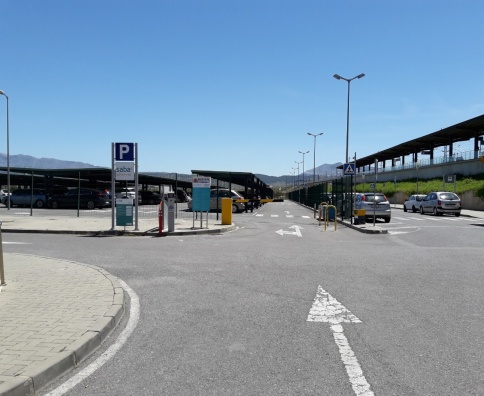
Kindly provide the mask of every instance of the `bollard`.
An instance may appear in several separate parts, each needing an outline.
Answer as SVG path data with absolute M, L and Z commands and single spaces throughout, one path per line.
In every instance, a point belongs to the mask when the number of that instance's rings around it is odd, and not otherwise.
M 163 226 L 163 199 L 160 203 L 159 214 L 158 218 L 159 220 L 159 229 L 158 236 L 162 236 Z
M 4 269 L 3 250 L 2 234 L 1 231 L 2 222 L 0 220 L 0 286 L 4 286 L 6 285 L 5 280 Z

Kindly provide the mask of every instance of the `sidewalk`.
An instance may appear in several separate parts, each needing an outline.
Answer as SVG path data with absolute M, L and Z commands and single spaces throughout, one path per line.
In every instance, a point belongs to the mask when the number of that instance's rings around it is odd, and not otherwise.
M 85 216 L 81 217 L 69 216 L 25 215 L 3 212 L 0 218 L 2 232 L 51 233 L 78 234 L 119 235 L 144 236 L 159 236 L 158 225 L 158 218 L 139 219 L 137 231 L 134 226 L 116 226 L 113 230 L 111 217 L 105 217 Z M 236 228 L 234 224 L 228 225 L 222 225 L 221 220 L 208 219 L 208 228 L 205 217 L 201 225 L 199 220 L 194 221 L 190 218 L 177 218 L 175 221 L 175 230 L 172 232 L 168 232 L 166 223 L 162 236 L 192 235 L 218 233 L 231 231 Z
M 3 254 L 6 284 L 0 287 L 1 326 L 0 331 L 0 395 L 33 395 L 54 379 L 74 368 L 86 357 L 97 348 L 119 321 L 124 312 L 124 298 L 123 291 L 117 279 L 98 267 L 78 263 L 21 254 Z

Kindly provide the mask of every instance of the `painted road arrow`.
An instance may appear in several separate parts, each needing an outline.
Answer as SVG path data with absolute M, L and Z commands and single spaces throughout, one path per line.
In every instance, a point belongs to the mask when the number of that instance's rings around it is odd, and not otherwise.
M 288 227 L 291 229 L 293 229 L 296 231 L 286 231 L 281 229 L 275 232 L 282 236 L 285 234 L 290 235 L 297 235 L 298 237 L 302 237 L 302 235 L 300 231 L 303 228 L 301 227 L 296 225 Z
M 312 322 L 320 322 L 329 323 L 332 331 L 334 339 L 339 349 L 341 359 L 344 365 L 354 392 L 356 396 L 374 396 L 360 366 L 354 353 L 351 348 L 347 339 L 344 334 L 341 323 L 363 323 L 358 318 L 320 286 L 318 286 L 317 294 L 309 313 L 307 321 Z

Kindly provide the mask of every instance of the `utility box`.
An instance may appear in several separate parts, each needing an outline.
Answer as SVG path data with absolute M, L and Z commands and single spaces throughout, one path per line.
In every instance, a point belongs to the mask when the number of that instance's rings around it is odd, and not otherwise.
M 364 209 L 355 209 L 354 212 L 354 224 L 358 225 L 359 224 L 365 224 L 366 222 L 365 218 L 366 214 L 366 210 Z

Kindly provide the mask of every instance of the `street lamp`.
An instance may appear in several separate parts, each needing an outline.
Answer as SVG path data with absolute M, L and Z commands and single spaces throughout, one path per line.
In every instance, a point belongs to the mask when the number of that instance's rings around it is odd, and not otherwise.
M 319 136 L 323 135 L 323 133 L 315 134 L 309 133 L 309 132 L 306 134 L 314 137 L 314 153 L 313 170 L 313 185 L 315 182 L 315 161 L 316 155 L 315 157 L 316 151 L 316 140 L 317 136 Z
M 298 174 L 297 177 L 298 193 L 298 200 L 300 204 L 300 196 L 299 179 L 299 164 L 303 162 L 301 161 L 302 162 L 295 161 L 295 162 L 297 165 L 297 170 Z
M 305 177 L 304 162 L 304 158 L 305 154 L 309 153 L 309 151 L 304 152 L 300 151 L 299 151 L 303 156 L 303 162 L 302 160 L 303 166 L 303 188 L 305 185 Z
M 349 79 L 342 77 L 336 73 L 333 77 L 338 80 L 345 80 L 348 84 L 347 106 L 347 122 L 346 141 L 346 153 L 345 162 L 349 161 L 348 153 L 349 131 L 349 119 L 350 97 L 350 82 L 355 79 L 359 79 L 365 76 L 365 75 L 366 74 L 362 73 L 350 79 Z
M 0 95 L 1 95 L 5 96 L 6 100 L 6 109 L 7 131 L 7 207 L 9 211 L 10 209 L 10 165 L 9 144 L 9 102 L 8 97 L 5 93 L 4 91 L 0 90 Z
M 349 137 L 349 120 L 350 98 L 350 82 L 355 79 L 359 79 L 365 76 L 365 75 L 366 74 L 362 73 L 350 79 L 349 79 L 339 76 L 341 75 L 335 74 L 333 77 L 338 80 L 343 80 L 347 82 L 348 83 L 347 106 L 347 120 L 346 141 L 346 155 L 344 164 L 345 163 L 349 163 L 348 149 Z M 350 193 L 352 190 L 352 176 L 351 174 L 350 185 Z M 352 204 L 353 200 L 351 198 L 350 203 L 350 211 L 352 211 Z M 350 220 L 351 224 L 353 223 L 352 218 L 350 213 Z M 344 169 L 343 172 L 344 174 Z

